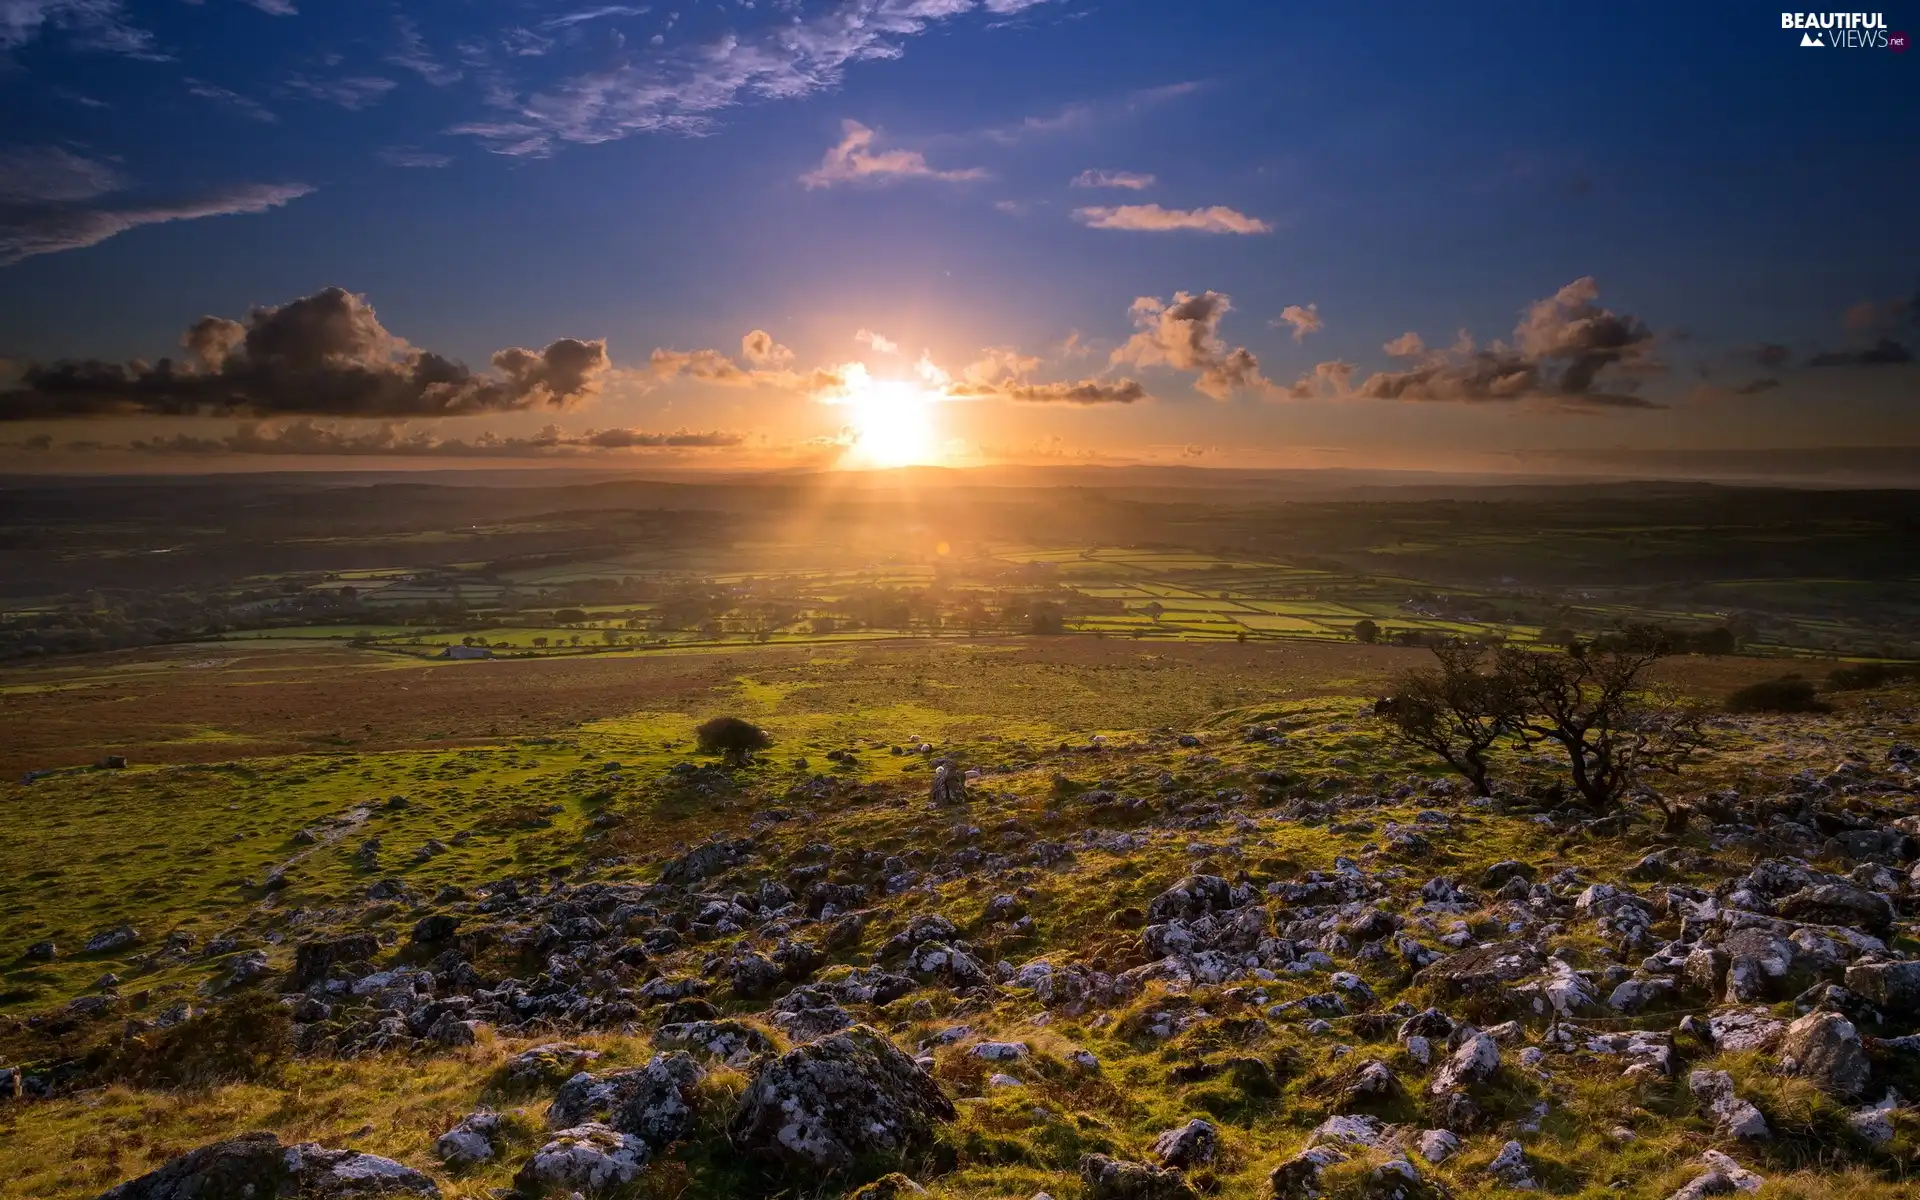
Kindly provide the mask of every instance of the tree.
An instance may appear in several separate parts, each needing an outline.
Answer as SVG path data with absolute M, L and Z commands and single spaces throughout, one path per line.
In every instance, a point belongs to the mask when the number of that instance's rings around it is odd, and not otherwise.
M 1062 611 L 1058 605 L 1046 600 L 1033 605 L 1029 615 L 1029 632 L 1036 634 L 1061 634 L 1064 628 Z
M 1496 672 L 1509 678 L 1525 714 L 1516 731 L 1527 746 L 1553 742 L 1565 751 L 1573 784 L 1590 809 L 1610 812 L 1650 771 L 1677 774 L 1681 765 L 1706 743 L 1705 709 L 1682 699 L 1675 690 L 1651 685 L 1646 672 L 1671 649 L 1668 639 L 1655 628 L 1634 626 L 1594 643 L 1576 643 L 1559 654 L 1509 649 L 1500 651 Z M 1672 823 L 1677 815 L 1657 794 L 1653 797 Z
M 1483 648 L 1463 643 L 1450 643 L 1433 647 L 1438 667 L 1408 671 L 1396 678 L 1391 697 L 1375 706 L 1397 738 L 1438 756 L 1470 782 L 1479 796 L 1491 796 L 1490 767 L 1485 754 L 1498 742 L 1517 730 L 1522 716 L 1510 674 L 1499 670 L 1488 670 L 1489 657 Z
M 1363 618 L 1352 625 L 1352 634 L 1357 641 L 1367 644 L 1375 643 L 1378 639 L 1380 631 L 1378 625 L 1370 619 Z
M 730 716 L 715 717 L 699 726 L 695 732 L 697 746 L 702 753 L 723 755 L 729 764 L 742 765 L 753 752 L 765 749 L 772 744 L 770 737 L 759 727 L 741 718 Z

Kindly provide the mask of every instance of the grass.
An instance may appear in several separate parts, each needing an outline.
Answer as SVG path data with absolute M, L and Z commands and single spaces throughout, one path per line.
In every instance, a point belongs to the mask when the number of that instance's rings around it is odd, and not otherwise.
M 512 876 L 649 881 L 678 849 L 713 832 L 743 834 L 771 807 L 805 812 L 760 828 L 760 862 L 702 885 L 722 895 L 802 861 L 810 841 L 907 857 L 965 838 L 992 852 L 1060 842 L 1070 856 L 877 900 L 860 942 L 834 953 L 829 971 L 864 963 L 917 913 L 948 914 L 989 963 L 1046 957 L 1122 970 L 1139 960 L 1136 910 L 1191 871 L 1283 881 L 1352 857 L 1408 889 L 1441 874 L 1468 882 L 1505 857 L 1611 879 L 1659 842 L 1645 828 L 1611 840 L 1572 838 L 1523 814 L 1435 803 L 1424 786 L 1440 772 L 1389 744 L 1363 713 L 1381 678 L 1422 655 L 1386 647 L 1023 639 L 682 652 L 595 661 L 374 668 L 380 657 L 334 650 L 222 650 L 227 666 L 184 672 L 181 656 L 109 660 L 0 675 L 0 686 L 60 685 L 11 693 L 42 753 L 66 744 L 32 731 L 58 713 L 106 746 L 163 712 L 176 722 L 162 748 L 205 750 L 219 762 L 136 761 L 128 770 L 70 769 L 0 793 L 11 819 L 0 849 L 0 1060 L 38 1062 L 112 1037 L 122 1016 L 163 1006 L 224 975 L 224 959 L 141 960 L 171 932 L 232 933 L 285 968 L 302 911 L 401 939 L 439 889 Z M 1078 1196 L 1076 1163 L 1089 1150 L 1141 1159 L 1158 1132 L 1204 1114 L 1222 1126 L 1225 1152 L 1197 1181 L 1225 1200 L 1264 1198 L 1266 1173 L 1299 1148 L 1356 1062 L 1379 1057 L 1416 1087 L 1421 1076 L 1387 1032 L 1342 1018 L 1325 1037 L 1262 1015 L 1263 1005 L 1325 988 L 1312 976 L 1264 984 L 1264 1002 L 1230 988 L 1150 992 L 1112 1012 L 1046 1012 L 1024 991 L 969 1004 L 926 988 L 869 1015 L 905 1047 L 962 1022 L 973 1034 L 936 1054 L 936 1072 L 961 1112 L 914 1169 L 936 1197 Z M 491 1196 L 534 1142 L 548 1092 L 503 1097 L 490 1090 L 501 1062 L 529 1042 L 487 1036 L 461 1052 L 289 1062 L 276 1078 L 175 1089 L 109 1084 L 53 1102 L 0 1106 L 0 1197 L 83 1200 L 190 1147 L 253 1128 L 385 1154 L 432 1173 L 457 1200 Z M 1522 1135 L 1545 1191 L 1557 1196 L 1659 1200 L 1690 1178 L 1712 1137 L 1679 1079 L 1643 1085 L 1621 1078 L 1617 1061 L 1556 1057 L 1547 1083 L 1512 1065 L 1485 1101 L 1497 1123 L 1432 1174 L 1462 1198 L 1495 1193 L 1480 1170 L 1538 1101 L 1550 1106 L 1538 1132 Z M 1880 1200 L 1902 1195 L 1917 1143 L 1905 1117 L 1893 1147 L 1871 1152 L 1850 1141 L 1832 1102 L 1731 1055 L 1718 1062 L 1776 1126 L 1776 1145 L 1737 1154 L 1797 1200 Z M 1739 785 L 1915 738 L 1911 692 L 1893 689 L 1836 699 L 1837 713 L 1726 718 L 1686 789 Z M 774 1178 L 730 1155 L 719 1127 L 744 1078 L 718 1074 L 701 1138 L 658 1161 L 638 1196 L 838 1196 L 847 1189 Z M 667 768 L 692 758 L 693 726 L 723 712 L 749 717 L 775 740 L 727 793 L 701 796 L 672 784 Z M 522 1152 L 466 1176 L 447 1176 L 430 1157 L 432 1138 L 482 1102 L 520 1113 Z M 16 1020 L 59 1007 L 109 969 L 122 975 L 127 1008 L 51 1049 Z M 1256 795 L 1275 771 L 1298 798 L 1411 783 L 1413 795 L 1353 814 L 1284 816 Z M 136 952 L 29 964 L 14 956 L 42 936 L 74 949 L 87 933 L 125 919 L 146 935 Z M 926 742 L 965 765 L 987 767 L 964 814 L 929 809 Z M 1670 670 L 1702 696 L 1778 673 L 1768 661 L 1684 659 Z M 1410 825 L 1430 806 L 1445 808 L 1451 828 L 1416 858 L 1381 849 L 1388 822 Z M 983 1039 L 1028 1041 L 1019 1087 L 994 1087 L 968 1045 Z M 793 805 L 785 791 L 820 771 L 866 786 L 825 803 Z M 983 922 L 989 898 L 1019 887 L 1034 924 L 1025 934 Z M 602 1067 L 643 1062 L 651 1051 L 643 1036 L 574 1038 L 605 1052 Z M 282 752 L 289 724 L 301 735 L 374 724 L 355 743 Z M 1392 963 L 1360 967 L 1383 999 L 1425 1000 Z M 1607 949 L 1577 927 L 1557 941 L 1597 965 Z M 369 883 L 401 879 L 412 900 L 362 904 Z M 1523 784 L 1552 767 L 1507 756 L 1498 774 Z M 662 969 L 694 973 L 725 941 L 694 948 Z M 1498 936 L 1501 914 L 1489 908 L 1461 916 L 1478 936 Z M 1282 745 L 1243 741 L 1249 723 L 1284 728 Z M 289 864 L 287 889 L 269 897 L 258 885 L 269 869 Z M 1126 850 L 1089 845 L 1086 833 L 1136 834 Z M 1713 886 L 1718 865 L 1684 869 L 1677 882 Z M 377 836 L 380 866 L 368 871 L 354 851 Z M 1144 811 L 1097 802 L 1108 791 L 1147 802 Z M 1165 1011 L 1181 1026 L 1171 1038 L 1148 1032 Z M 1388 1108 L 1395 1120 L 1419 1121 L 1412 1099 Z M 1067 1056 L 1084 1047 L 1101 1065 L 1083 1072 Z M 416 862 L 429 838 L 449 849 Z

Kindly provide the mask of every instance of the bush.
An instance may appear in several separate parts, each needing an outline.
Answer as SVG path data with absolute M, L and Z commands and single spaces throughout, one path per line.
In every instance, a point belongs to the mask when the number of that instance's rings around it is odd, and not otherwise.
M 1881 687 L 1892 683 L 1920 678 L 1920 667 L 1913 664 L 1892 664 L 1872 662 L 1833 669 L 1827 677 L 1826 691 L 1864 690 Z
M 1737 689 L 1728 696 L 1724 706 L 1730 713 L 1778 713 L 1829 712 L 1831 707 L 1818 699 L 1814 683 L 1798 674 L 1789 674 L 1774 679 L 1757 682 Z
M 772 744 L 770 737 L 759 727 L 739 717 L 726 716 L 714 718 L 700 725 L 695 732 L 699 751 L 708 754 L 722 754 L 731 762 L 741 762 L 753 752 L 765 749 Z
M 274 1079 L 292 1055 L 291 1016 L 275 998 L 262 994 L 247 994 L 199 1013 L 170 1028 L 152 1031 L 128 1040 L 120 1050 L 113 1074 L 128 1082 L 144 1086 L 194 1088 L 233 1082 L 258 1082 Z

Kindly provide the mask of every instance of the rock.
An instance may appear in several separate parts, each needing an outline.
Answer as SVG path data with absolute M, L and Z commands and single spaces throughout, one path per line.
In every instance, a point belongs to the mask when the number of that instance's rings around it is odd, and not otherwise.
M 1477 1032 L 1464 1041 L 1436 1075 L 1428 1090 L 1436 1095 L 1461 1089 L 1485 1081 L 1500 1067 L 1500 1052 L 1497 1042 L 1485 1032 Z
M 1164 1169 L 1094 1153 L 1082 1156 L 1079 1166 L 1085 1200 L 1197 1200 L 1197 1195 L 1178 1170 Z
M 663 1049 L 683 1049 L 695 1055 L 739 1065 L 758 1055 L 771 1053 L 776 1048 L 766 1034 L 750 1025 L 737 1020 L 724 1019 L 664 1024 L 653 1034 L 654 1045 Z
M 1497 890 L 1514 878 L 1530 882 L 1536 877 L 1536 869 L 1529 863 L 1510 859 L 1494 863 L 1483 871 L 1479 881 L 1481 887 L 1490 891 Z
M 1756 927 L 1736 929 L 1727 935 L 1723 946 L 1729 958 L 1724 997 L 1729 1003 L 1745 1003 L 1777 996 L 1794 962 L 1794 948 L 1787 939 L 1769 930 Z
M 930 802 L 937 807 L 966 804 L 968 796 L 964 771 L 953 763 L 943 760 L 935 766 L 930 789 Z
M 335 964 L 368 963 L 379 954 L 379 941 L 372 933 L 360 933 L 333 939 L 306 942 L 296 946 L 294 967 L 288 982 L 289 990 L 301 990 L 324 979 Z
M 44 940 L 28 946 L 23 955 L 25 960 L 35 962 L 46 962 L 54 960 L 57 954 L 56 944 L 51 940 Z
M 1689 1075 L 1689 1089 L 1696 1100 L 1714 1121 L 1720 1135 L 1742 1140 L 1765 1140 L 1770 1138 L 1770 1131 L 1763 1116 L 1755 1106 L 1735 1096 L 1732 1078 L 1727 1072 L 1696 1069 Z
M 363 1197 L 440 1196 L 439 1188 L 429 1178 L 401 1164 L 385 1158 L 306 1143 L 286 1146 L 272 1133 L 256 1132 L 204 1146 L 166 1163 L 156 1171 L 108 1190 L 97 1200 L 239 1200 L 358 1200 Z
M 656 1054 L 639 1072 L 639 1086 L 631 1092 L 614 1115 L 611 1123 L 616 1129 L 639 1137 L 656 1151 L 688 1137 L 694 1132 L 699 1100 L 697 1089 L 706 1072 L 690 1055 L 683 1052 Z
M 590 1195 L 608 1193 L 633 1181 L 644 1169 L 648 1156 L 647 1145 L 638 1138 L 592 1123 L 556 1132 L 515 1174 L 514 1190 L 525 1197 L 541 1197 L 560 1190 L 577 1191 Z
M 924 1188 L 907 1176 L 898 1172 L 892 1172 L 867 1184 L 851 1194 L 848 1200 L 906 1200 L 913 1197 L 923 1197 L 929 1194 Z
M 1707 1023 L 1708 1035 L 1717 1050 L 1724 1052 L 1771 1049 L 1786 1032 L 1786 1022 L 1773 1018 L 1765 1007 L 1722 1009 L 1710 1014 Z
M 1218 1150 L 1219 1136 L 1217 1128 L 1207 1120 L 1195 1118 L 1183 1126 L 1165 1131 L 1158 1135 L 1153 1145 L 1153 1153 L 1168 1167 L 1189 1168 L 1211 1162 Z
M 493 1111 L 483 1109 L 470 1114 L 437 1138 L 434 1145 L 435 1154 L 446 1165 L 457 1168 L 472 1166 L 492 1159 L 496 1152 L 495 1142 L 501 1134 L 501 1117 Z
M 1855 1098 L 1865 1090 L 1870 1073 L 1870 1066 L 1860 1037 L 1853 1024 L 1835 1012 L 1814 1011 L 1796 1020 L 1788 1028 L 1780 1044 L 1781 1063 L 1792 1073 L 1808 1079 L 1829 1095 L 1842 1100 Z
M 954 1119 L 954 1108 L 931 1078 L 880 1032 L 864 1025 L 798 1046 L 763 1065 L 744 1094 L 729 1129 L 735 1145 L 745 1152 L 806 1168 L 837 1169 L 871 1156 L 894 1155 L 931 1139 L 936 1123 Z
M 546 1043 L 521 1052 L 508 1061 L 502 1069 L 507 1085 L 521 1087 L 571 1078 L 586 1064 L 598 1058 L 599 1052 L 564 1043 Z
M 1321 1193 L 1320 1185 L 1321 1177 L 1327 1168 L 1346 1161 L 1346 1153 L 1334 1145 L 1309 1146 L 1277 1167 L 1269 1174 L 1269 1188 L 1276 1200 L 1317 1200 Z
M 1419 1153 L 1428 1161 L 1437 1165 L 1446 1161 L 1459 1151 L 1461 1143 L 1457 1135 L 1446 1129 L 1429 1129 L 1419 1134 L 1416 1143 Z
M 129 924 L 121 924 L 91 935 L 84 944 L 83 949 L 84 953 L 109 953 L 125 949 L 137 943 L 140 936 L 137 930 Z
M 1397 1076 L 1386 1064 L 1376 1060 L 1367 1060 L 1359 1065 L 1348 1077 L 1336 1101 L 1336 1111 L 1344 1113 L 1360 1108 L 1387 1103 L 1403 1094 L 1403 1089 Z
M 1490 992 L 1531 975 L 1540 969 L 1544 961 L 1538 949 L 1528 942 L 1508 941 L 1472 947 L 1446 957 L 1423 969 L 1416 978 L 1438 986 L 1454 996 Z
M 416 922 L 411 932 L 411 940 L 418 943 L 438 943 L 451 939 L 457 931 L 459 923 L 457 918 L 449 914 L 437 913 L 423 918 Z
M 1881 894 L 1848 884 L 1828 883 L 1802 889 L 1786 897 L 1779 904 L 1780 914 L 1790 919 L 1815 924 L 1863 928 L 1877 935 L 1887 935 L 1892 929 L 1895 914 L 1891 902 Z
M 1485 1173 L 1509 1187 L 1527 1190 L 1535 1189 L 1538 1185 L 1533 1176 L 1523 1146 L 1517 1141 L 1508 1141 L 1488 1166 Z
M 1844 978 L 1846 988 L 1871 1003 L 1887 1016 L 1911 1020 L 1920 1016 L 1920 961 L 1896 962 L 1858 962 L 1847 968 Z
M 1025 1058 L 1030 1054 L 1030 1047 L 1025 1042 L 980 1042 L 970 1048 L 969 1055 L 991 1062 L 1001 1062 L 1014 1061 Z
M 1237 888 L 1222 877 L 1210 875 L 1189 875 L 1154 899 L 1148 907 L 1147 918 L 1149 923 L 1160 924 L 1175 920 L 1193 920 L 1213 913 L 1231 910 L 1252 902 L 1253 896 L 1251 889 Z
M 1737 1191 L 1752 1193 L 1759 1190 L 1764 1182 L 1763 1177 L 1742 1167 L 1728 1155 L 1716 1150 L 1702 1152 L 1701 1161 L 1709 1170 L 1720 1174 L 1729 1180 Z

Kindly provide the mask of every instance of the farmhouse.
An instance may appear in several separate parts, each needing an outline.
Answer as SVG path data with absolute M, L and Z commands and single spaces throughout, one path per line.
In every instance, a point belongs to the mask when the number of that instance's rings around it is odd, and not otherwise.
M 464 660 L 493 658 L 493 651 L 489 648 L 481 646 L 449 645 L 443 649 L 439 657 L 443 658 Z

